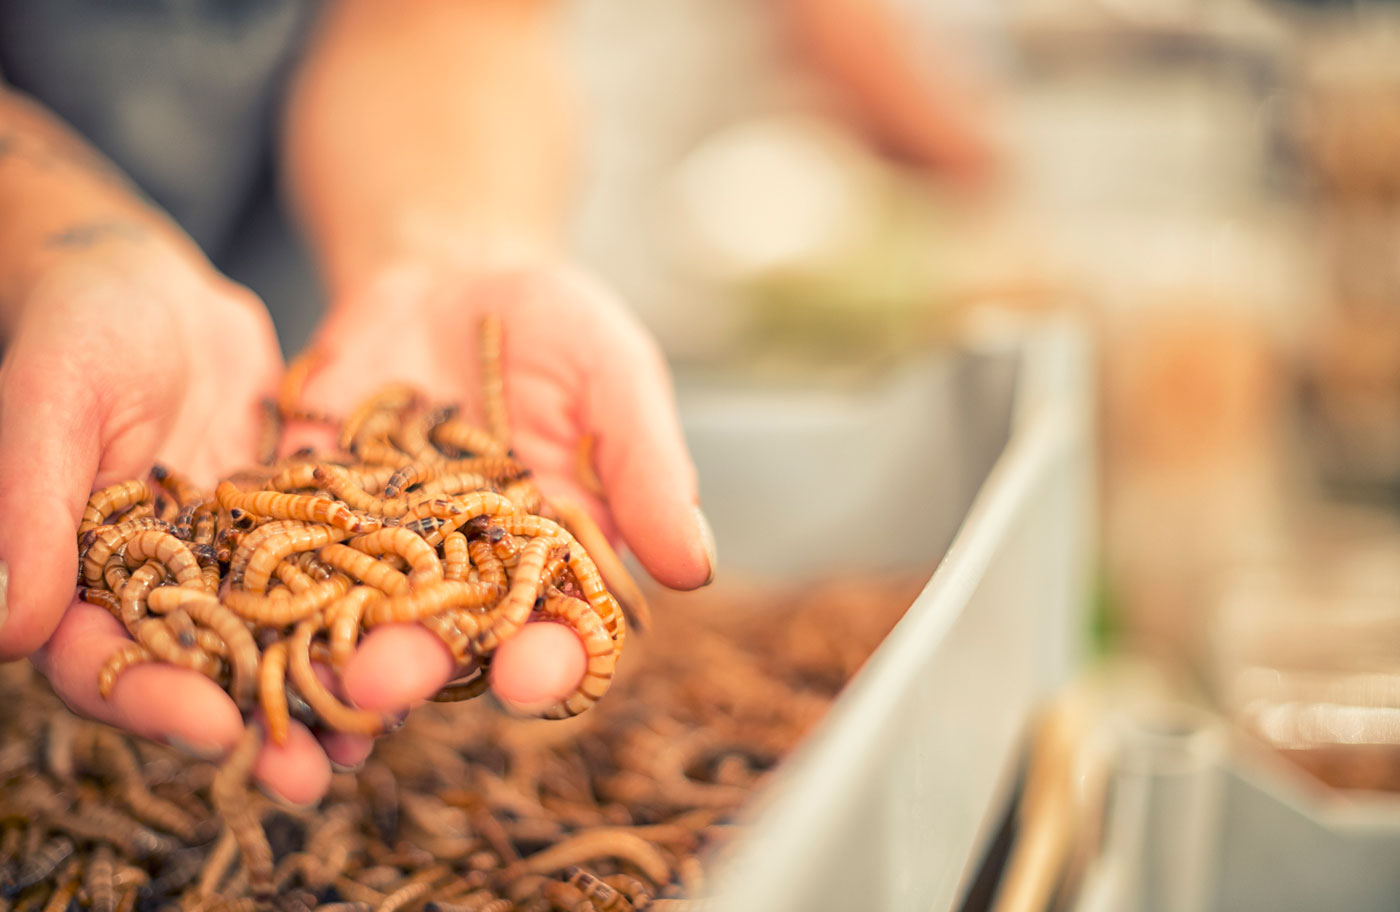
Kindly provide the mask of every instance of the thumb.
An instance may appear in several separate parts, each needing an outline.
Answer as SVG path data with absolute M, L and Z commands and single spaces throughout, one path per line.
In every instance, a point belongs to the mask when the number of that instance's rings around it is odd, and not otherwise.
M 76 529 L 98 466 L 100 453 L 100 427 L 95 392 L 69 357 L 32 357 L 13 349 L 0 372 L 0 660 L 19 658 L 33 652 L 49 638 L 73 597 L 77 565 Z

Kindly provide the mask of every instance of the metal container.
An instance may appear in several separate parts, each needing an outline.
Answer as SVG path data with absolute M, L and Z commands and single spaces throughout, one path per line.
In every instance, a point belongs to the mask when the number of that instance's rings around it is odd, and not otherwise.
M 1093 516 L 1089 364 L 1083 335 L 1068 324 L 991 321 L 970 330 L 962 345 L 861 392 L 763 392 L 681 384 L 681 411 L 719 543 L 722 570 L 798 577 L 831 568 L 853 540 L 862 540 L 864 568 L 937 566 L 924 590 L 813 732 L 748 809 L 745 833 L 716 862 L 716 906 L 727 912 L 830 909 L 928 910 L 950 908 L 965 891 L 1006 808 L 1029 710 L 1065 681 L 1076 662 L 1087 601 Z

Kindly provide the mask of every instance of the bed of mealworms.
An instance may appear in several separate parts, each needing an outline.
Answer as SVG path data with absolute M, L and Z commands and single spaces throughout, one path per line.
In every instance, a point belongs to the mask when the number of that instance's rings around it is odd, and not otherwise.
M 251 734 L 219 768 L 70 715 L 27 665 L 0 666 L 0 908 L 19 910 L 251 909 L 429 912 L 683 910 L 699 908 L 706 889 L 705 860 L 735 833 L 734 813 L 784 754 L 809 729 L 911 599 L 918 586 L 881 580 L 803 586 L 800 590 L 720 591 L 661 597 L 654 636 L 638 643 L 610 698 L 590 712 L 563 723 L 513 719 L 480 704 L 427 706 L 411 715 L 402 731 L 380 741 L 362 771 L 335 774 L 329 796 L 315 809 L 287 810 L 248 788 L 247 773 L 258 743 Z M 253 829 L 257 850 L 238 849 Z

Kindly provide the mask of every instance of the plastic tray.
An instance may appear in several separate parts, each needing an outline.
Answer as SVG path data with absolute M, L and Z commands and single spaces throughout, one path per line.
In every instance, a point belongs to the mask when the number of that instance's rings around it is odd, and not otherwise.
M 963 345 L 861 393 L 721 391 L 684 384 L 679 388 L 683 420 L 699 467 L 707 512 L 716 528 L 723 571 L 795 576 L 830 569 L 835 547 L 868 536 L 867 567 L 938 565 L 926 587 L 837 701 L 823 723 L 780 768 L 747 812 L 747 831 L 716 861 L 715 907 L 727 912 L 830 909 L 926 910 L 951 908 L 965 889 L 1006 806 L 1029 710 L 1067 678 L 1076 661 L 1089 577 L 1093 510 L 1088 358 L 1082 335 L 1067 324 L 1012 321 L 978 326 Z

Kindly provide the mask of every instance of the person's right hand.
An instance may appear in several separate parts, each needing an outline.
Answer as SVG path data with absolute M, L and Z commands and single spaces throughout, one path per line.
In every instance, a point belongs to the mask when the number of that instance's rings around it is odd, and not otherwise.
M 238 709 L 220 687 L 197 673 L 161 664 L 139 665 L 123 674 L 107 700 L 96 690 L 99 667 L 129 639 L 121 624 L 101 608 L 74 601 L 77 566 L 76 528 L 90 491 L 119 481 L 144 477 L 155 459 L 187 472 L 201 485 L 253 461 L 260 420 L 259 401 L 274 391 L 282 362 L 268 313 L 252 293 L 220 276 L 202 259 L 152 238 L 104 242 L 55 253 L 11 303 L 15 316 L 0 371 L 0 660 L 29 656 L 73 710 L 144 736 L 216 755 L 235 743 L 244 728 Z M 292 802 L 318 798 L 331 773 L 309 732 L 302 729 L 282 751 L 290 759 L 266 758 L 259 765 L 263 782 Z

